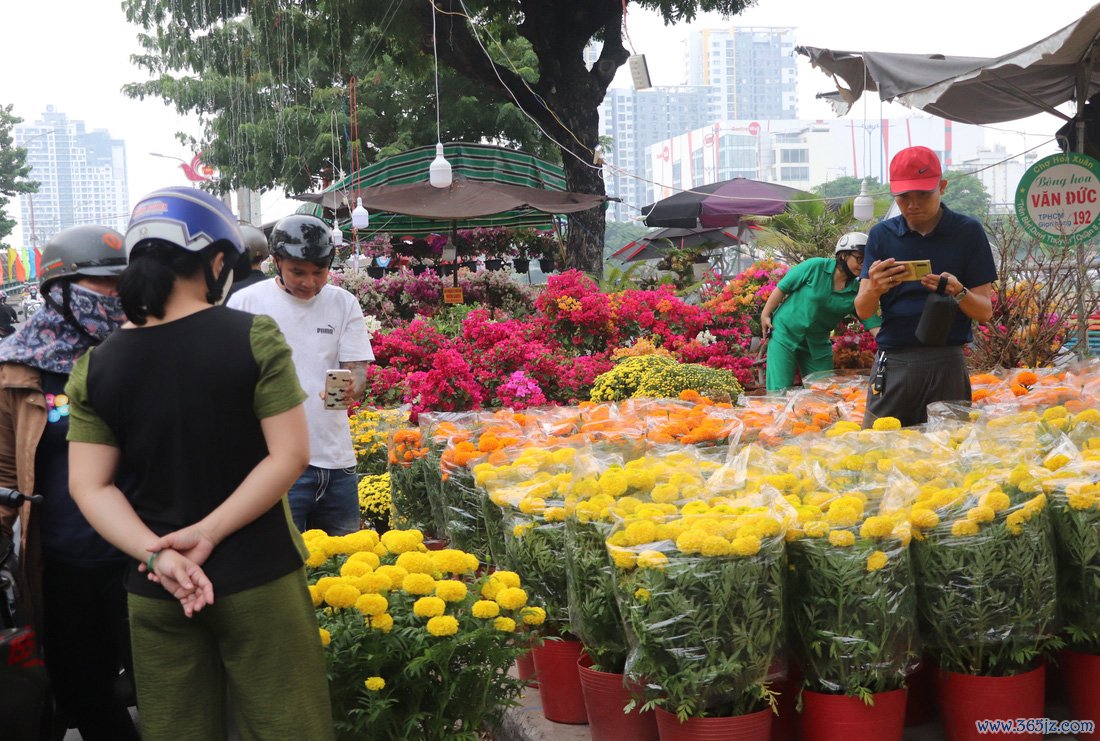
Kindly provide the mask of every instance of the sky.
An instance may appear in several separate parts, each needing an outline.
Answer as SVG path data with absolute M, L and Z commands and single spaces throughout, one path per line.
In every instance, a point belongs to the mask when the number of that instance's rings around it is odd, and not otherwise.
M 132 100 L 121 93 L 122 84 L 145 80 L 145 73 L 131 64 L 128 57 L 138 51 L 137 28 L 126 21 L 118 0 L 52 0 L 48 2 L 0 1 L 0 105 L 14 103 L 14 112 L 30 124 L 51 104 L 91 129 L 107 129 L 114 137 L 126 140 L 130 202 L 162 185 L 187 184 L 177 162 L 148 154 L 155 152 L 190 161 L 192 154 L 174 138 L 177 131 L 198 132 L 198 121 L 185 119 L 158 99 Z M 692 23 L 665 28 L 656 14 L 629 4 L 626 23 L 630 49 L 645 56 L 654 85 L 672 85 L 684 82 L 683 57 L 679 40 L 689 28 L 740 26 L 795 26 L 796 43 L 827 48 L 996 57 L 1043 38 L 1082 16 L 1095 0 L 1050 0 L 1038 5 L 951 0 L 886 3 L 879 0 L 758 0 L 755 6 L 729 20 L 707 13 Z M 1053 116 L 1045 115 L 990 128 L 987 143 L 1002 142 L 1012 155 L 1050 138 L 1061 122 Z M 813 96 L 833 89 L 831 79 L 798 56 L 798 105 L 800 118 L 837 118 L 830 107 Z M 265 221 L 290 213 L 298 204 L 274 192 L 265 194 L 261 202 Z M 880 115 L 878 98 L 872 94 L 856 104 L 849 116 L 876 118 Z M 884 105 L 881 114 L 892 118 L 913 113 L 902 106 Z M 618 88 L 630 85 L 625 65 L 614 83 Z M 7 209 L 8 216 L 20 217 L 17 199 Z

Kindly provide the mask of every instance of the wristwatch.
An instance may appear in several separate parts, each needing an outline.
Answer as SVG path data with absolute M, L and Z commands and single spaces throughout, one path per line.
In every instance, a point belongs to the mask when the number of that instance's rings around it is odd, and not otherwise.
M 966 287 L 962 287 L 960 291 L 956 293 L 953 297 L 956 302 L 959 303 L 963 300 L 968 293 L 968 289 Z

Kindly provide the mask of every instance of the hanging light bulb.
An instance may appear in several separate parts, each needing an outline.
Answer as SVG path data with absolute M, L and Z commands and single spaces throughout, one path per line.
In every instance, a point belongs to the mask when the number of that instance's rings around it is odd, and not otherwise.
M 357 197 L 357 204 L 351 214 L 352 225 L 355 230 L 366 229 L 369 225 L 369 213 L 363 205 L 361 197 Z
M 334 224 L 331 234 L 333 243 L 337 247 L 341 247 L 344 243 L 343 234 L 341 230 L 338 225 Z
M 874 201 L 867 191 L 867 182 L 864 178 L 861 183 L 860 194 L 854 199 L 853 206 L 853 216 L 858 221 L 868 221 L 874 217 Z
M 442 143 L 437 143 L 436 148 L 436 156 L 430 166 L 429 175 L 430 184 L 434 187 L 439 188 L 447 188 L 451 186 L 453 181 L 451 164 L 444 158 L 444 149 Z

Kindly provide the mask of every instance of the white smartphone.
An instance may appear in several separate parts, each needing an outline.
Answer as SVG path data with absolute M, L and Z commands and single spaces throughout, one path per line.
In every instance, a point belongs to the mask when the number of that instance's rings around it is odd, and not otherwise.
M 326 409 L 347 409 L 350 405 L 350 390 L 352 378 L 351 369 L 330 369 L 326 371 L 324 394 L 324 405 Z

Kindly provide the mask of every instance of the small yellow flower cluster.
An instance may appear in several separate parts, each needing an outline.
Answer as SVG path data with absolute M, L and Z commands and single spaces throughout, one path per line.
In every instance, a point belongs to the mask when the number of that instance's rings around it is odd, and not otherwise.
M 348 420 L 359 471 L 377 474 L 385 471 L 387 462 L 387 436 L 389 430 L 408 425 L 408 412 L 400 409 L 376 409 L 362 405 Z
M 680 364 L 665 355 L 649 354 L 625 358 L 617 363 L 615 367 L 595 379 L 590 395 L 591 401 L 610 401 L 626 399 L 635 395 L 639 387 L 648 375 L 659 368 L 674 367 Z
M 391 510 L 391 483 L 389 472 L 378 475 L 365 475 L 358 481 L 358 495 L 360 511 L 364 520 L 377 523 L 389 522 Z

